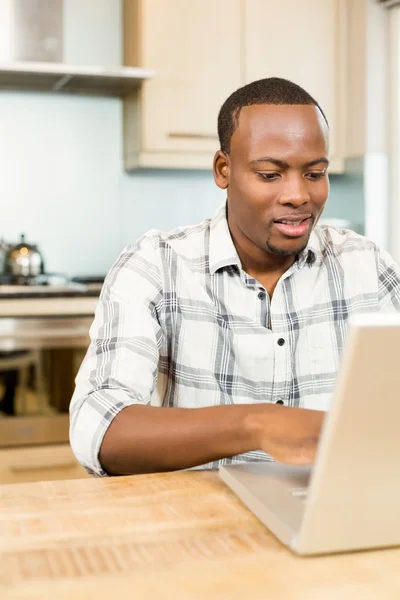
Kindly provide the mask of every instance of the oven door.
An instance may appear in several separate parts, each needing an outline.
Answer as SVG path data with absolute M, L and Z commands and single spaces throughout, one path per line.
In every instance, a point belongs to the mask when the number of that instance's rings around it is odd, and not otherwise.
M 57 316 L 0 318 L 0 448 L 30 445 L 63 443 L 68 441 L 69 431 L 69 406 L 74 387 L 74 380 L 89 343 L 89 329 L 94 317 L 86 315 L 75 315 L 66 317 Z

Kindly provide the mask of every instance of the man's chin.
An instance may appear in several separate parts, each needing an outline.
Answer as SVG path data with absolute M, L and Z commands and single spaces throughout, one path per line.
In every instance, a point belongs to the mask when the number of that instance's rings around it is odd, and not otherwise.
M 293 257 L 298 255 L 302 253 L 306 248 L 309 240 L 304 241 L 303 239 L 302 243 L 297 245 L 297 247 L 293 247 L 276 246 L 268 241 L 266 244 L 266 248 L 268 252 L 277 256 L 282 257 Z

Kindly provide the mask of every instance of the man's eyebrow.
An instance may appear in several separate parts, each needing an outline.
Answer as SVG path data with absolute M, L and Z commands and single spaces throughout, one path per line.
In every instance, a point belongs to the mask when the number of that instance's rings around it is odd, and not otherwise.
M 321 157 L 317 159 L 316 159 L 305 164 L 304 167 L 309 167 L 314 166 L 321 163 L 325 164 L 327 167 L 329 164 L 329 160 L 325 157 Z
M 273 164 L 281 168 L 286 169 L 284 168 L 289 168 L 290 166 L 287 162 L 277 159 L 275 159 L 271 157 L 262 157 L 264 158 L 255 159 L 250 162 L 250 164 L 255 164 L 264 162 L 268 162 Z
M 252 160 L 249 164 L 256 164 L 260 163 L 267 162 L 271 163 L 283 169 L 291 168 L 287 162 L 277 159 L 270 157 L 263 157 L 261 158 Z M 316 165 L 322 163 L 328 166 L 330 161 L 325 157 L 320 157 L 303 165 L 303 168 L 311 167 Z

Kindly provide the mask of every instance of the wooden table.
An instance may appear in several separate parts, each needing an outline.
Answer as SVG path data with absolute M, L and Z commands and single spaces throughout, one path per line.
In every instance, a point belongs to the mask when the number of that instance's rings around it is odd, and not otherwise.
M 0 599 L 5 600 L 15 599 L 58 600 L 188 599 L 265 600 L 400 600 L 400 549 L 313 558 L 300 558 L 293 555 L 275 539 L 261 523 L 251 514 L 219 479 L 215 472 L 181 472 L 170 474 L 104 479 L 75 480 L 0 486 Z

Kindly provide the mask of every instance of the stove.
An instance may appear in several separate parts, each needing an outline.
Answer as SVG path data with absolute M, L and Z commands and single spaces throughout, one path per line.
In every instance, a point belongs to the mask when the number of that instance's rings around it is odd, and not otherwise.
M 0 299 L 48 297 L 64 297 L 95 296 L 99 295 L 102 285 L 102 278 L 89 277 L 87 278 L 82 277 L 71 279 L 63 275 L 55 274 L 44 274 L 33 277 L 26 277 L 0 274 Z
M 34 286 L 64 285 L 65 285 L 71 280 L 64 275 L 60 274 L 42 274 L 35 276 L 29 276 L 15 275 L 2 273 L 0 276 L 0 285 Z

